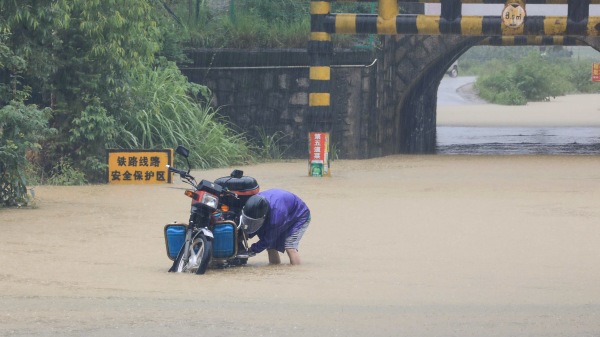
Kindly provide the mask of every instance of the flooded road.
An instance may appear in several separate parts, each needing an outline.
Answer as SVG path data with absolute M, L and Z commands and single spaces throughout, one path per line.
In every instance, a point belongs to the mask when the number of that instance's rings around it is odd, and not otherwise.
M 532 337 L 600 336 L 600 207 L 600 156 L 579 155 L 472 155 L 476 148 L 516 146 L 521 153 L 529 144 L 571 144 L 573 135 L 587 135 L 589 147 L 596 141 L 588 128 L 600 127 L 598 96 L 560 98 L 548 104 L 511 108 L 477 104 L 445 105 L 438 109 L 439 142 L 472 148 L 464 155 L 399 155 L 363 160 L 332 160 L 332 177 L 308 177 L 306 160 L 281 161 L 235 167 L 258 180 L 261 190 L 280 188 L 292 191 L 308 203 L 313 219 L 300 245 L 302 266 L 269 265 L 266 252 L 251 258 L 245 267 L 208 270 L 205 275 L 167 273 L 172 261 L 165 255 L 164 224 L 187 221 L 190 200 L 182 192 L 188 186 L 177 179 L 167 185 L 36 186 L 36 207 L 0 210 L 0 336 L 93 337 L 134 336 L 246 336 L 435 337 L 525 336 Z M 229 168 L 191 171 L 195 177 L 211 180 L 229 175 Z
M 507 155 L 512 154 L 562 154 L 593 155 L 600 154 L 600 114 L 597 95 L 579 95 L 585 99 L 575 100 L 558 108 L 554 102 L 539 102 L 517 107 L 486 104 L 476 98 L 471 87 L 476 77 L 462 77 L 454 78 L 444 77 L 438 91 L 438 114 L 450 114 L 451 121 L 438 119 L 437 136 L 437 154 Z M 499 116 L 508 116 L 491 123 L 487 120 L 478 125 L 478 118 L 489 114 L 492 109 Z M 579 119 L 579 113 L 586 109 L 591 110 L 585 119 Z M 566 100 L 564 96 L 557 100 Z M 550 109 L 556 110 L 551 114 Z M 555 119 L 560 118 L 560 123 Z
M 313 219 L 300 245 L 303 266 L 291 267 L 282 254 L 283 265 L 270 266 L 265 252 L 250 259 L 246 267 L 208 270 L 205 275 L 167 273 L 172 262 L 165 253 L 164 224 L 186 221 L 190 202 L 181 190 L 188 186 L 177 179 L 170 185 L 37 186 L 37 208 L 0 210 L 0 336 L 93 337 L 134 336 L 154 337 L 175 336 L 281 337 L 329 336 L 350 337 L 441 337 L 526 337 L 600 336 L 600 208 L 600 156 L 546 156 L 400 155 L 366 160 L 333 160 L 331 178 L 308 178 L 305 160 L 267 163 L 237 167 L 260 182 L 261 189 L 282 188 L 300 195 L 309 205 Z M 212 180 L 230 174 L 231 168 L 191 172 L 194 176 Z
M 462 127 L 442 126 L 437 128 L 437 154 L 475 154 L 479 155 L 524 154 L 562 154 L 595 155 L 600 154 L 600 127 Z

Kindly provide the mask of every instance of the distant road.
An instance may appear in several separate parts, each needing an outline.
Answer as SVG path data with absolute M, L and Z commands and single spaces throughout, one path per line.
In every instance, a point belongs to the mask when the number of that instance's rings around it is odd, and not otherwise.
M 478 104 L 463 97 L 457 92 L 459 88 L 465 85 L 476 82 L 476 76 L 461 76 L 454 78 L 448 77 L 450 76 L 445 76 L 442 80 L 438 89 L 437 101 L 437 105 L 440 106 L 474 104 Z

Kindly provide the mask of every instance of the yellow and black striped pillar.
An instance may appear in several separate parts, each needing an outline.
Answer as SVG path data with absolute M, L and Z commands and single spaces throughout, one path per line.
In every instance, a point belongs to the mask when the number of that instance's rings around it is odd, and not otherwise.
M 331 91 L 331 61 L 333 50 L 331 35 L 325 28 L 325 23 L 328 15 L 330 15 L 331 7 L 330 1 L 321 1 L 313 0 L 310 5 L 311 19 L 311 33 L 308 48 L 310 63 L 309 77 L 310 81 L 309 96 L 309 114 L 307 124 L 310 132 L 330 132 L 332 125 L 332 112 L 330 103 Z

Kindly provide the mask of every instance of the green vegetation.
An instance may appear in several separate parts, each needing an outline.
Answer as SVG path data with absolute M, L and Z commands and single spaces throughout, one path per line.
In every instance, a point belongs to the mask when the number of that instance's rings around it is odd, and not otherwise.
M 197 168 L 206 168 L 224 166 L 249 160 L 250 153 L 245 140 L 241 135 L 233 133 L 219 117 L 214 109 L 207 104 L 202 104 L 192 97 L 199 96 L 209 100 L 210 94 L 207 88 L 187 81 L 174 64 L 171 63 L 165 66 L 134 75 L 130 96 L 140 99 L 135 102 L 136 111 L 125 116 L 124 123 L 127 127 L 126 136 L 120 144 L 126 148 L 159 148 L 165 144 L 183 145 L 192 150 L 189 159 L 193 166 Z
M 185 60 L 183 40 L 188 32 L 165 9 L 161 1 L 131 0 L 69 0 L 47 1 L 28 0 L 18 1 L 0 0 L 0 201 L 4 204 L 27 203 L 27 181 L 64 185 L 101 182 L 105 176 L 106 148 L 173 148 L 180 144 L 193 148 L 192 166 L 202 168 L 229 165 L 253 160 L 253 156 L 243 135 L 235 134 L 208 104 L 210 93 L 206 87 L 190 83 L 180 73 L 175 62 Z
M 261 158 L 269 160 L 279 160 L 283 159 L 288 148 L 281 144 L 283 139 L 287 137 L 282 131 L 278 131 L 271 135 L 262 128 L 258 130 L 259 138 L 259 145 L 257 150 Z
M 585 57 L 574 59 L 570 50 L 562 47 L 552 47 L 542 52 L 539 47 L 474 47 L 460 58 L 461 73 L 465 74 L 478 75 L 476 86 L 482 98 L 492 103 L 508 105 L 523 105 L 531 101 L 541 101 L 548 100 L 554 97 L 574 93 L 600 93 L 600 83 L 591 83 L 591 65 L 594 59 Z
M 34 105 L 25 105 L 22 101 L 14 100 L 9 102 L 0 109 L 0 203 L 4 205 L 26 204 L 28 200 L 25 175 L 25 170 L 27 166 L 27 158 L 33 157 L 41 148 L 40 142 L 55 130 L 47 127 L 48 119 L 48 109 L 39 109 Z
M 283 136 L 262 134 L 253 146 L 243 135 L 235 133 L 209 104 L 211 97 L 208 88 L 188 82 L 176 66 L 176 62 L 186 62 L 185 49 L 197 47 L 221 48 L 306 47 L 310 30 L 310 0 L 234 0 L 227 2 L 212 0 L 22 0 L 0 0 L 0 171 L 1 201 L 5 203 L 26 202 L 27 179 L 44 184 L 83 184 L 103 181 L 106 168 L 104 151 L 108 148 L 171 148 L 181 144 L 193 149 L 190 160 L 193 167 L 202 168 L 230 165 L 261 159 L 281 158 L 286 150 L 278 143 Z M 336 11 L 373 12 L 372 4 L 343 4 L 333 6 Z M 356 43 L 354 39 L 338 38 L 336 43 Z
M 280 1 L 264 0 L 241 1 L 237 0 L 228 7 L 218 6 L 216 1 L 196 1 L 196 12 L 185 14 L 190 8 L 181 2 L 173 4 L 174 9 L 184 21 L 190 33 L 190 47 L 219 48 L 223 47 L 234 48 L 263 48 L 270 47 L 274 48 L 287 47 L 305 47 L 309 37 L 310 30 L 309 1 L 287 0 Z
M 165 1 L 168 7 L 180 21 L 190 36 L 186 47 L 195 48 L 239 48 L 243 49 L 262 48 L 306 48 L 310 35 L 310 0 L 233 0 L 229 1 L 211 0 L 190 0 L 186 1 Z M 375 10 L 374 5 L 365 3 L 332 3 L 332 12 L 370 13 Z M 336 47 L 352 47 L 367 43 L 368 36 L 355 37 L 344 35 L 334 35 L 332 39 Z
M 263 131 L 253 145 L 243 134 L 235 133 L 210 105 L 211 93 L 206 87 L 188 82 L 178 69 L 176 62 L 186 62 L 187 48 L 306 48 L 310 30 L 310 0 L 61 0 L 0 0 L 0 204 L 9 205 L 28 203 L 27 182 L 64 185 L 102 182 L 105 175 L 106 148 L 173 148 L 180 144 L 192 149 L 191 165 L 197 169 L 233 165 L 261 159 L 279 159 L 285 156 L 284 136 L 280 133 L 270 135 Z M 598 85 L 589 82 L 589 61 L 575 61 L 555 51 L 541 57 L 539 49 L 497 48 L 492 53 L 477 46 L 461 57 L 461 73 L 476 73 L 481 76 L 477 84 L 485 99 L 507 104 L 518 104 L 573 92 L 600 92 Z M 374 46 L 368 36 L 333 35 L 335 47 Z M 332 12 L 374 13 L 373 3 L 332 3 Z M 556 66 L 545 61 L 551 57 Z
M 48 120 L 50 116 L 50 109 L 40 109 L 36 105 L 24 103 L 30 98 L 30 87 L 21 85 L 21 75 L 27 67 L 26 61 L 21 57 L 15 54 L 5 43 L 7 39 L 7 33 L 1 33 L 0 38 L 0 70 L 10 69 L 12 76 L 6 81 L 0 83 L 0 205 L 14 205 L 27 204 L 29 197 L 27 191 L 27 182 L 25 178 L 25 171 L 28 165 L 27 158 L 35 157 L 41 147 L 41 143 L 45 137 L 50 136 L 55 130 L 48 127 Z

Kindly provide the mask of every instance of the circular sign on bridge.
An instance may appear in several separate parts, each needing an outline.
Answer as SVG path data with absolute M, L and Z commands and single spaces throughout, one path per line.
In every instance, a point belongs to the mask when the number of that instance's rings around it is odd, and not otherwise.
M 513 28 L 517 28 L 523 25 L 526 14 L 524 7 L 519 3 L 508 3 L 505 7 L 502 13 L 502 20 L 504 24 L 508 27 Z

